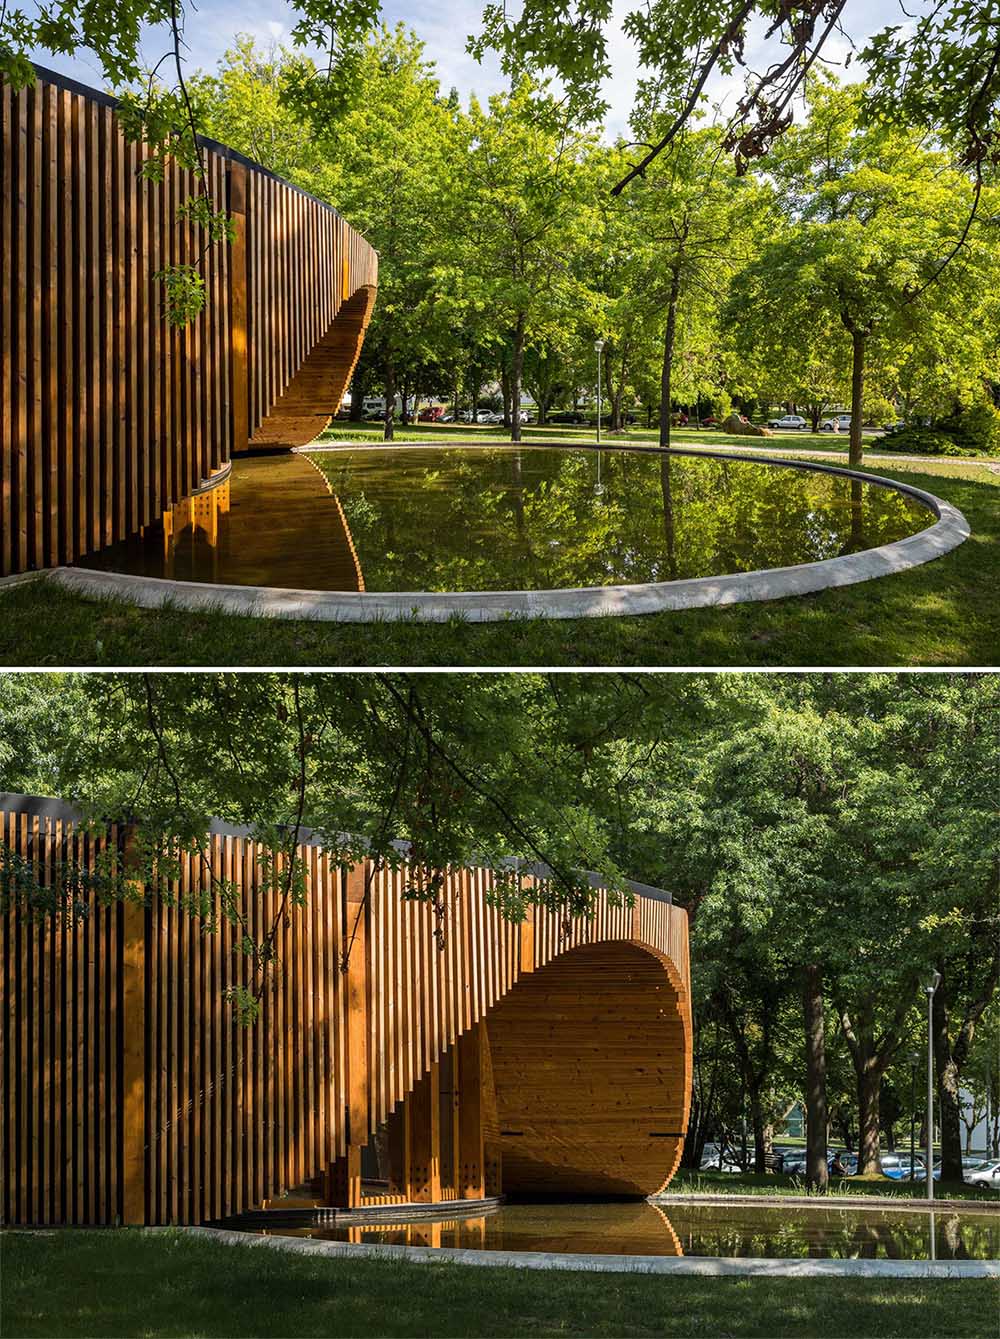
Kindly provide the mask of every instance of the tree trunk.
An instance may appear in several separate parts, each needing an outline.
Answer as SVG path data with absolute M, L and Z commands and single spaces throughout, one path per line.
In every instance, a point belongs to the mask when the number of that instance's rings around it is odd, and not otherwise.
M 351 403 L 349 411 L 349 421 L 356 424 L 363 420 L 363 405 L 366 386 L 368 379 L 368 368 L 363 369 L 359 366 L 356 370 L 351 382 Z
M 766 1171 L 766 1160 L 767 1144 L 759 1086 L 750 1091 L 750 1098 L 751 1120 L 754 1144 L 754 1172 L 758 1175 L 764 1175 Z
M 523 314 L 519 314 L 514 333 L 514 340 L 510 379 L 510 441 L 516 443 L 521 441 L 520 401 L 523 370 L 526 318 Z
M 471 401 L 470 410 L 471 408 L 471 424 L 477 423 L 478 401 L 481 387 L 478 379 L 473 379 L 470 385 Z
M 806 1064 L 806 1181 L 808 1189 L 826 1193 L 828 1184 L 827 1141 L 827 1106 L 824 1019 L 822 974 L 817 964 L 810 964 L 805 967 L 803 986 L 803 1012 Z
M 663 359 L 661 374 L 660 417 L 659 446 L 666 448 L 670 448 L 672 402 L 671 389 L 672 364 L 676 332 L 677 305 L 680 287 L 680 265 L 676 262 L 673 266 L 666 325 L 664 336 Z
M 851 416 L 849 452 L 849 463 L 851 467 L 859 467 L 863 460 L 862 435 L 862 407 L 864 384 L 864 373 L 867 333 L 856 329 L 852 333 L 852 371 Z
M 934 996 L 932 1012 L 934 1039 L 934 1054 L 939 1106 L 941 1169 L 942 1182 L 963 1180 L 961 1128 L 960 1072 L 953 1053 L 949 1031 L 946 993 L 943 981 Z
M 383 438 L 386 441 L 392 441 L 394 437 L 394 407 L 396 392 L 396 381 L 395 366 L 392 356 L 387 356 L 384 373 L 384 396 L 385 400 Z
M 859 1114 L 858 1175 L 876 1175 L 880 1173 L 880 1136 L 879 1104 L 882 1075 L 881 1070 L 869 1064 L 857 1076 L 857 1090 Z

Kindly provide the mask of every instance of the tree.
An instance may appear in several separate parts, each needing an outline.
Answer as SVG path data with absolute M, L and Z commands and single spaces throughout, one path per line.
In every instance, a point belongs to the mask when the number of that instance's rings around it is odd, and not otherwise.
M 719 136 L 711 130 L 693 132 L 678 143 L 677 152 L 635 191 L 635 228 L 640 238 L 640 270 L 630 298 L 642 312 L 657 311 L 661 330 L 659 444 L 669 448 L 676 357 L 681 319 L 686 330 L 714 318 L 727 278 L 745 259 L 748 239 L 755 227 L 763 227 L 767 197 L 750 181 L 738 181 L 720 158 Z
M 1000 703 L 996 675 L 910 685 L 891 675 L 773 677 L 742 729 L 700 733 L 698 751 L 665 761 L 661 753 L 631 783 L 651 807 L 666 860 L 691 912 L 693 953 L 698 978 L 730 985 L 749 1001 L 781 982 L 800 991 L 810 1182 L 824 1186 L 827 1106 L 828 999 L 833 999 L 854 1072 L 862 1171 L 878 1170 L 879 1098 L 883 1077 L 912 1035 L 923 973 L 935 962 L 955 979 L 939 1010 L 961 1001 L 940 1048 L 942 1110 L 958 1141 L 958 1117 L 950 1115 L 961 1069 L 953 1066 L 964 1028 L 971 1041 L 981 1012 L 995 995 L 997 953 L 996 835 L 986 796 L 990 784 L 996 792 Z M 749 1003 L 743 1025 L 761 1016 Z M 956 872 L 963 892 L 955 905 Z
M 462 176 L 465 192 L 455 222 L 462 235 L 464 286 L 474 281 L 480 292 L 475 304 L 492 315 L 495 341 L 509 347 L 508 396 L 511 409 L 511 441 L 521 440 L 519 412 L 525 349 L 530 342 L 540 346 L 558 342 L 566 322 L 572 322 L 578 288 L 567 260 L 579 247 L 591 224 L 592 208 L 581 163 L 590 141 L 568 120 L 552 96 L 525 78 L 506 94 L 493 96 L 485 110 L 475 98 L 460 125 L 465 158 Z
M 446 294 L 460 291 L 449 282 L 450 218 L 447 204 L 456 176 L 454 125 L 450 106 L 440 98 L 437 80 L 424 58 L 423 46 L 400 25 L 392 32 L 386 29 L 365 43 L 353 68 L 358 98 L 349 111 L 327 121 L 315 114 L 311 122 L 327 156 L 341 168 L 336 202 L 380 253 L 379 300 L 366 340 L 368 361 L 381 370 L 385 398 L 384 439 L 393 440 L 396 397 L 401 385 L 408 403 L 416 370 L 440 357 L 443 346 L 457 338 L 457 310 Z
M 326 200 L 335 199 L 342 172 L 336 162 L 330 160 L 318 145 L 310 126 L 289 104 L 290 93 L 299 80 L 312 76 L 313 62 L 281 46 L 261 51 L 252 38 L 241 34 L 221 59 L 214 73 L 196 72 L 188 82 L 201 112 L 201 124 L 205 134 L 243 153 L 277 175 Z
M 655 160 L 675 143 L 699 112 L 711 75 L 746 70 L 746 91 L 726 125 L 725 144 L 741 170 L 767 154 L 792 125 L 794 107 L 846 12 L 862 20 L 866 8 L 839 0 L 804 0 L 796 5 L 757 0 L 721 5 L 694 0 L 652 0 L 625 13 L 623 27 L 636 46 L 636 66 L 643 71 L 638 99 L 654 97 L 668 113 L 656 138 L 616 187 L 617 191 L 644 174 Z M 1000 30 L 992 0 L 965 0 L 951 4 L 934 4 L 913 26 L 888 25 L 875 35 L 861 53 L 870 79 L 864 110 L 866 121 L 890 121 L 948 133 L 978 183 L 985 168 L 1000 163 Z M 604 114 L 601 85 L 611 72 L 606 27 L 612 14 L 606 0 L 526 0 L 515 19 L 501 2 L 486 4 L 483 34 L 469 45 L 480 58 L 489 46 L 499 51 L 504 69 L 555 72 L 564 83 L 569 98 L 590 116 Z M 751 67 L 746 48 L 754 23 L 764 27 L 764 58 L 755 32 Z M 901 16 L 912 17 L 901 3 Z
M 867 128 L 860 126 L 861 88 L 825 85 L 813 90 L 809 122 L 788 133 L 772 165 L 789 207 L 789 226 L 751 261 L 736 289 L 737 299 L 756 303 L 758 321 L 773 321 L 778 341 L 790 350 L 813 314 L 821 323 L 838 322 L 849 347 L 851 398 L 850 463 L 861 464 L 865 376 L 872 345 L 892 346 L 917 303 L 934 302 L 959 322 L 964 321 L 968 294 L 979 289 L 986 260 L 986 241 L 971 240 L 962 257 L 942 273 L 942 261 L 960 227 L 960 215 L 970 207 L 971 187 L 940 153 L 926 149 L 917 133 L 883 125 Z

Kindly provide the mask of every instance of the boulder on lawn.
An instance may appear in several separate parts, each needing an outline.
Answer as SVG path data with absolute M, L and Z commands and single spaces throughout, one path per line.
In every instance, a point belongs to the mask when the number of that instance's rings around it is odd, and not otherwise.
M 740 435 L 770 437 L 774 435 L 770 429 L 753 425 L 743 416 L 732 412 L 721 425 L 721 431 L 734 435 Z

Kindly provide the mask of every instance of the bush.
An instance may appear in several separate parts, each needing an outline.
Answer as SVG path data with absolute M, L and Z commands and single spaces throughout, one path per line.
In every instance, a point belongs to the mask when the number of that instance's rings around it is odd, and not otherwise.
M 898 416 L 895 405 L 888 399 L 876 393 L 864 398 L 862 414 L 863 422 L 869 424 L 881 425 L 895 420 Z
M 949 456 L 964 456 L 982 454 L 1000 454 L 1000 411 L 987 404 L 981 404 L 940 419 L 930 428 L 911 426 L 882 439 L 878 448 L 915 454 L 939 454 Z

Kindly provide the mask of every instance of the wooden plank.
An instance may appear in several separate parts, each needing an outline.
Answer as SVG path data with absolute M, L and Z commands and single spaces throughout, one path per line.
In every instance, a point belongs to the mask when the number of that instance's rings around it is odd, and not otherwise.
M 124 945 L 122 961 L 122 1014 L 123 1184 L 123 1222 L 135 1225 L 148 1221 L 146 1198 L 146 1090 L 147 1064 L 146 1031 L 146 910 L 142 899 L 145 892 L 140 879 L 129 878 L 130 897 L 123 906 Z M 127 877 L 137 869 L 134 830 L 126 833 L 123 857 Z

